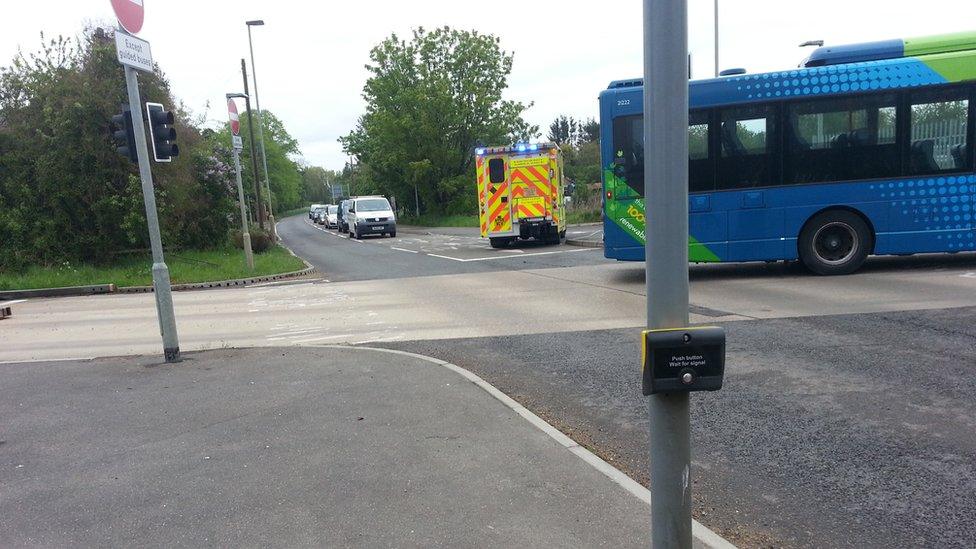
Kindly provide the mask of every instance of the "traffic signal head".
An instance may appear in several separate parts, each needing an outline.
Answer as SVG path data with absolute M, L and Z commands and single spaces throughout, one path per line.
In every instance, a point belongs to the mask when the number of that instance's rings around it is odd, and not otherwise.
M 170 162 L 172 158 L 179 155 L 179 146 L 175 143 L 177 136 L 174 126 L 175 117 L 173 112 L 165 110 L 162 104 L 154 103 L 146 103 L 147 112 L 155 162 Z
M 118 153 L 126 157 L 134 163 L 138 163 L 137 153 L 131 113 L 128 109 L 124 109 L 121 113 L 113 116 L 111 120 L 111 126 L 110 128 L 112 139 Z

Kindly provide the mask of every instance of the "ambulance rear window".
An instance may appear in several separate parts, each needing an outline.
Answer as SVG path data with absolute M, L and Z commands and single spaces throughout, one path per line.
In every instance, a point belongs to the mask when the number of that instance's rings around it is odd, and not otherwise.
M 500 183 L 505 181 L 504 160 L 501 158 L 494 158 L 489 160 L 488 166 L 489 168 L 489 179 L 491 183 Z

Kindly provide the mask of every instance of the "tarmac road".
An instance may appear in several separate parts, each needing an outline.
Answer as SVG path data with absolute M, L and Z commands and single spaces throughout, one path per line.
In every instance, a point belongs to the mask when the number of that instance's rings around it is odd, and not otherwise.
M 408 232 L 399 228 L 397 237 L 365 236 L 360 240 L 351 239 L 335 230 L 314 224 L 304 216 L 293 216 L 278 222 L 277 229 L 283 243 L 322 272 L 326 273 L 330 281 L 371 280 L 439 275 L 576 266 L 587 264 L 613 263 L 603 258 L 602 250 L 561 245 L 550 245 L 530 240 L 506 249 L 492 249 L 486 239 L 481 239 L 476 228 L 447 228 L 434 230 L 435 234 L 423 232 Z M 581 231 L 589 233 L 593 229 Z
M 724 322 L 729 342 L 726 384 L 720 392 L 694 394 L 692 408 L 693 471 L 696 518 L 741 547 L 976 547 L 976 307 L 952 309 Z M 640 392 L 637 329 L 388 343 L 388 347 L 435 356 L 470 369 L 640 481 L 647 484 L 647 414 Z

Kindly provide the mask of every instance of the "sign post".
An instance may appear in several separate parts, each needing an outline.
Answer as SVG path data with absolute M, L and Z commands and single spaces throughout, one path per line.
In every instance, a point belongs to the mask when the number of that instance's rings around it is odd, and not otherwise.
M 688 110 L 688 78 L 687 0 L 643 0 L 644 53 L 643 108 L 644 167 L 646 214 L 646 268 L 647 324 L 649 330 L 686 327 L 688 323 Z M 651 547 L 691 549 L 692 543 L 689 392 L 677 391 L 652 394 L 648 397 L 650 428 Z
M 227 101 L 232 141 L 233 155 L 236 172 L 236 182 L 240 206 L 242 229 L 242 243 L 248 268 L 253 271 L 254 267 L 254 261 L 248 224 L 241 172 L 240 153 L 243 147 L 242 139 L 239 134 L 240 130 L 239 113 L 234 100 L 239 94 L 227 94 Z
M 152 71 L 152 61 L 148 43 L 125 33 L 138 32 L 142 27 L 144 16 L 142 0 L 112 0 L 112 5 L 115 10 L 120 25 L 116 32 L 116 43 L 121 45 L 118 50 L 118 59 L 123 65 L 133 129 L 153 260 L 152 272 L 155 300 L 166 362 L 174 363 L 181 360 L 168 268 L 165 264 L 150 164 L 136 70 Z

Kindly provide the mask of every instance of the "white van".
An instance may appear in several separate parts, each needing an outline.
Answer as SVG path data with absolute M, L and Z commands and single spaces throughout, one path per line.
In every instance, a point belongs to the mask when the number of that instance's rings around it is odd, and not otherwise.
M 358 239 L 367 234 L 388 234 L 392 237 L 396 237 L 396 219 L 389 202 L 384 196 L 360 196 L 351 199 L 346 219 L 350 237 Z

